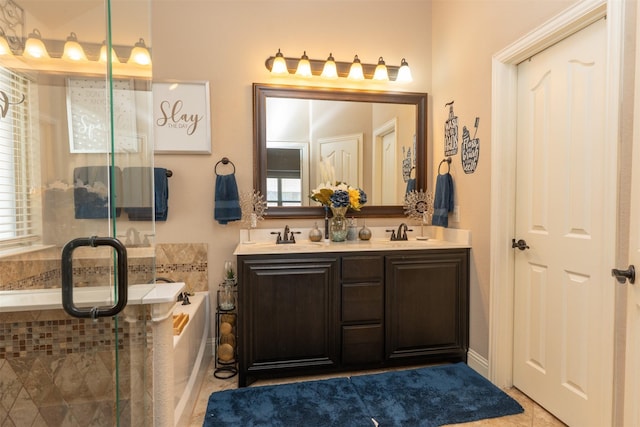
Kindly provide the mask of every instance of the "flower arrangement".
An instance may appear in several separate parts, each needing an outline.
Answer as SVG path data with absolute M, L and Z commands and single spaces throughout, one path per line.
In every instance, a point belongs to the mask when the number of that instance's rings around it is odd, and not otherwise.
M 312 190 L 312 194 L 310 198 L 326 207 L 335 208 L 349 208 L 358 211 L 367 201 L 367 194 L 362 190 L 342 182 L 336 182 L 333 185 L 330 181 L 322 184 L 317 188 Z

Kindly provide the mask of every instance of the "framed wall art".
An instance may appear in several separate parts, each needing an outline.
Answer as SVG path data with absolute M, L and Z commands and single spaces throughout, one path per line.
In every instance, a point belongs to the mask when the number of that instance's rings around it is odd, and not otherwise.
M 211 154 L 210 100 L 209 93 L 209 82 L 159 81 L 161 82 L 153 82 L 153 121 L 155 153 L 160 154 L 164 153 Z
M 67 109 L 70 149 L 70 153 L 106 153 L 111 151 L 110 128 L 111 115 L 108 108 L 108 93 L 105 79 L 95 78 L 67 78 Z M 112 94 L 114 148 L 116 152 L 137 152 L 139 148 L 140 137 L 137 130 L 135 94 L 133 81 L 129 79 L 113 80 Z

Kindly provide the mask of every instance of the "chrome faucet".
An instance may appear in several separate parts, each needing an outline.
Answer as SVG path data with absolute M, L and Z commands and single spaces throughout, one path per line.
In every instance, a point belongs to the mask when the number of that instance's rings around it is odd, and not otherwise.
M 398 228 L 397 232 L 397 234 L 395 230 L 386 230 L 387 232 L 391 232 L 391 236 L 390 240 L 393 241 L 407 241 L 408 239 L 407 235 L 407 231 L 414 231 L 411 229 L 409 229 L 406 223 L 401 223 Z

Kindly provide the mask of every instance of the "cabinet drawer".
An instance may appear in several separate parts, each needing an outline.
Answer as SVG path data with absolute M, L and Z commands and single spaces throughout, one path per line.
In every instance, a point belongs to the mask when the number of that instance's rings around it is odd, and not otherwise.
M 379 363 L 383 361 L 383 338 L 384 336 L 382 324 L 372 324 L 368 325 L 363 325 L 343 326 L 342 333 L 342 360 L 343 364 L 358 364 Z
M 384 273 L 384 262 L 383 257 L 379 256 L 361 255 L 363 256 L 344 256 L 342 260 L 342 282 L 359 281 L 364 281 L 368 280 L 373 281 L 381 280 Z
M 366 283 L 358 283 L 348 284 L 346 283 L 342 285 L 342 308 L 341 317 L 343 322 L 381 321 L 383 317 L 384 303 L 384 292 L 382 282 L 368 282 Z

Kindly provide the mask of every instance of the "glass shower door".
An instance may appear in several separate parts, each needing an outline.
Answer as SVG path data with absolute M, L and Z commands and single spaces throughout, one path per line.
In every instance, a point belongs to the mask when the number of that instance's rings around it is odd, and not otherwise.
M 149 314 L 144 305 L 126 304 L 127 300 L 148 292 L 154 285 L 153 140 L 151 130 L 150 0 L 133 2 L 121 0 L 45 1 L 27 2 L 23 8 L 18 0 L 9 0 L 1 4 L 0 25 L 4 37 L 0 41 L 0 267 L 0 309 L 10 300 L 18 303 L 0 314 L 0 425 L 99 426 L 128 425 L 149 425 L 153 423 L 150 373 Z

